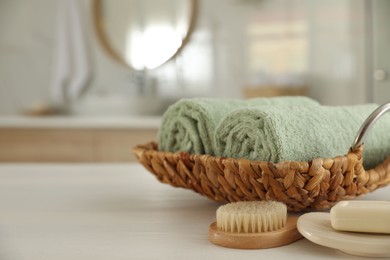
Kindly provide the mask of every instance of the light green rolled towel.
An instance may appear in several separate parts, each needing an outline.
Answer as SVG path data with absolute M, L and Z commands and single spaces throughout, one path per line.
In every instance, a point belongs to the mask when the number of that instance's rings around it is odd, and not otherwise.
M 342 107 L 316 106 L 309 107 L 305 106 L 284 107 L 278 106 L 262 106 L 240 109 L 228 114 L 219 124 L 215 132 L 215 143 L 217 155 L 226 157 L 245 158 L 253 160 L 277 162 L 284 161 L 307 161 L 317 158 L 332 158 L 336 156 L 346 154 L 351 146 L 360 127 L 369 114 L 379 106 L 373 104 L 365 105 Z M 371 168 L 384 160 L 390 153 L 390 115 L 384 115 L 371 130 L 365 142 L 364 159 L 364 165 Z
M 215 129 L 224 116 L 236 109 L 246 107 L 264 105 L 311 105 L 319 106 L 318 102 L 306 97 L 276 97 L 274 98 L 257 98 L 245 100 L 238 100 L 202 98 L 186 99 L 181 100 L 169 107 L 163 116 L 162 123 L 160 127 L 158 136 L 159 150 L 172 152 L 183 151 L 196 154 L 206 154 L 215 155 L 215 151 L 213 137 Z

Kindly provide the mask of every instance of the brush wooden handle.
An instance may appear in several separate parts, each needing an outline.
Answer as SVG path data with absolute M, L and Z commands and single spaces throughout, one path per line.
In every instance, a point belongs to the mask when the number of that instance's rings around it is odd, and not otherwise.
M 234 248 L 241 249 L 261 249 L 277 247 L 289 244 L 303 237 L 297 230 L 296 225 L 298 217 L 296 216 L 291 216 L 287 218 L 286 225 L 282 228 L 278 230 L 270 232 L 254 233 L 240 233 L 226 232 L 221 230 L 217 228 L 216 222 L 214 222 L 209 226 L 208 237 L 209 241 L 217 245 L 224 247 Z

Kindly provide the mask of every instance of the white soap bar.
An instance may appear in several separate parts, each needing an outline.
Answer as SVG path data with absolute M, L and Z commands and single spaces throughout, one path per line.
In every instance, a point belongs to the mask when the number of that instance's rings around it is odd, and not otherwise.
M 330 213 L 331 217 L 331 226 L 336 230 L 343 231 L 380 233 L 390 233 L 390 201 L 341 201 L 332 208 Z

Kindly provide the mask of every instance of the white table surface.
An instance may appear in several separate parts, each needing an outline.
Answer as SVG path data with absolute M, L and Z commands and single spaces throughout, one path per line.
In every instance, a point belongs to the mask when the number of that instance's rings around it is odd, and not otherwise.
M 159 182 L 138 164 L 0 164 L 0 260 L 53 260 L 62 259 L 81 260 L 152 259 L 246 259 L 327 259 L 337 257 L 341 259 L 357 259 L 338 251 L 319 246 L 304 239 L 284 247 L 262 250 L 242 250 L 222 248 L 211 244 L 207 239 L 207 227 L 214 219 L 216 209 L 219 205 L 191 191 L 174 188 Z M 364 199 L 390 199 L 390 186 L 367 195 Z

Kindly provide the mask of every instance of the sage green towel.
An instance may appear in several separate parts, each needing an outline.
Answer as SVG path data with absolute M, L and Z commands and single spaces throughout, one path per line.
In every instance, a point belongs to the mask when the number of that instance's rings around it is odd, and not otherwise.
M 217 155 L 226 157 L 245 158 L 253 160 L 278 162 L 283 161 L 307 161 L 316 158 L 332 158 L 336 156 L 346 154 L 351 146 L 360 127 L 369 114 L 379 106 L 374 104 L 366 105 L 342 107 L 314 106 L 310 107 L 304 106 L 284 107 L 278 106 L 261 106 L 236 110 L 225 117 L 220 123 L 215 132 L 215 143 Z M 371 130 L 365 142 L 364 159 L 364 165 L 371 168 L 384 160 L 390 153 L 390 115 L 384 115 Z
M 246 100 L 229 100 L 205 98 L 184 99 L 179 101 L 168 108 L 164 114 L 161 126 L 159 130 L 158 138 L 159 144 L 159 150 L 172 152 L 181 151 L 185 151 L 196 154 L 207 154 L 214 155 L 215 153 L 213 137 L 215 129 L 218 124 L 226 114 L 236 109 L 246 107 L 264 105 L 319 105 L 318 102 L 306 97 L 276 97 L 274 98 L 258 98 Z

